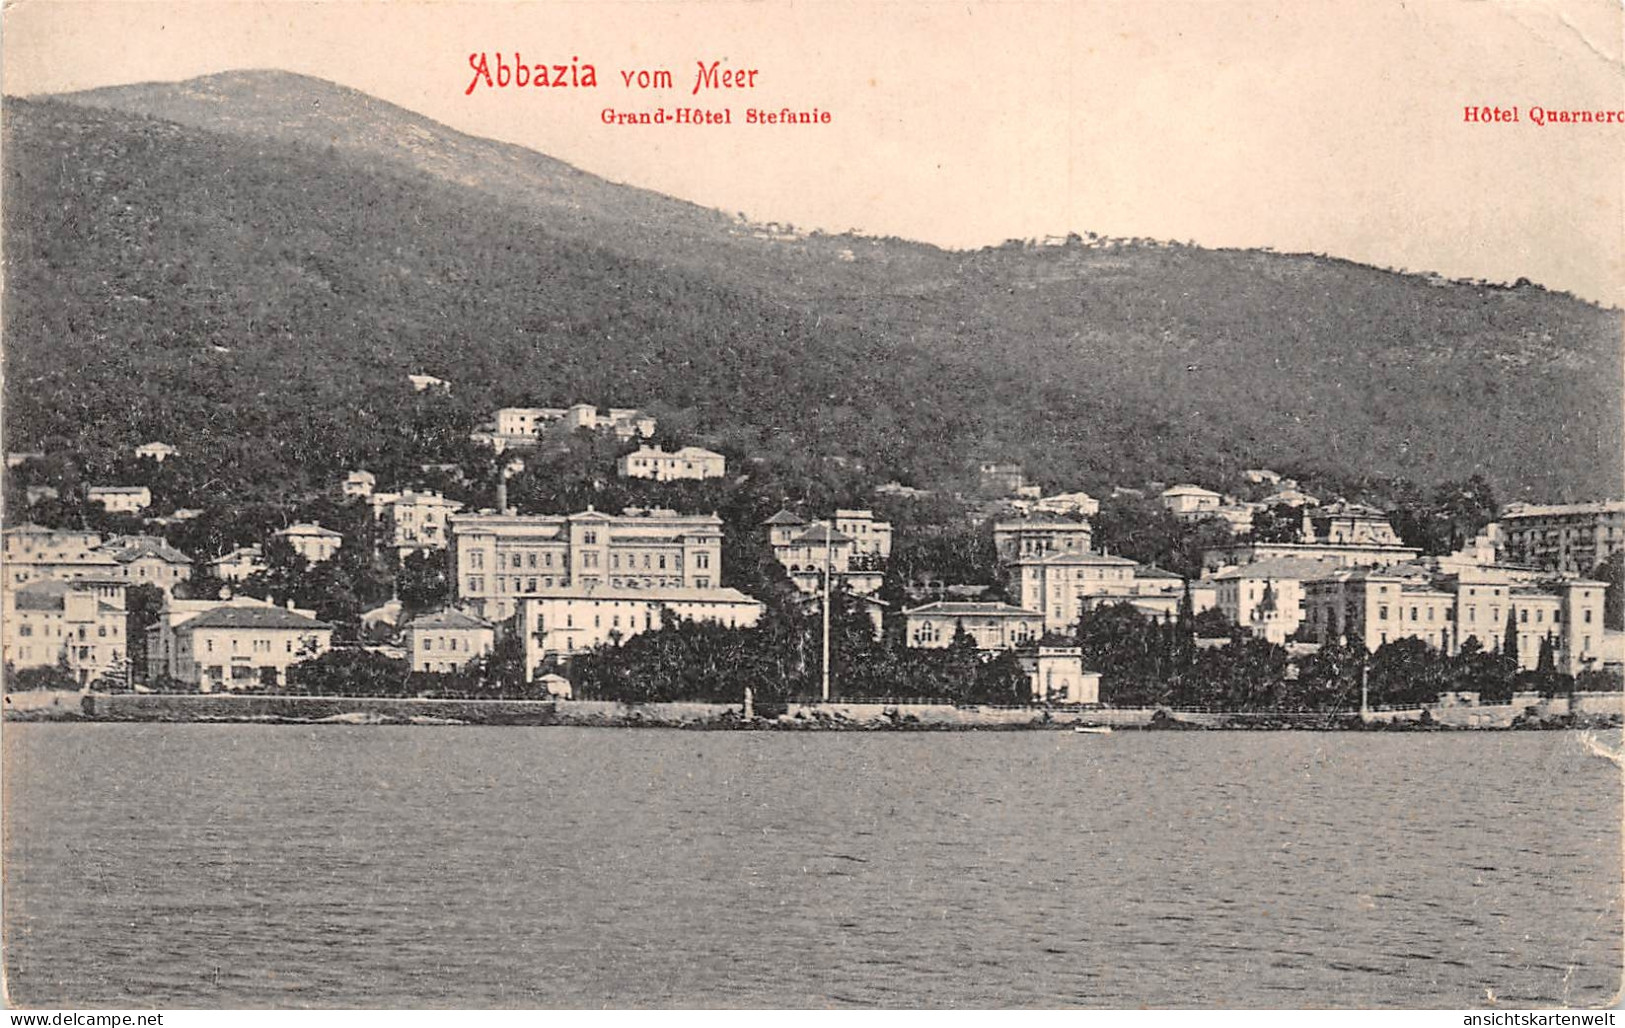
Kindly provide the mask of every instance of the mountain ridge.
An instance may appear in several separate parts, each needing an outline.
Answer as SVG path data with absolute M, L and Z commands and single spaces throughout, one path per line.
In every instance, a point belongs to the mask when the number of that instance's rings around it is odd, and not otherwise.
M 49 100 L 7 100 L 8 186 L 37 204 L 76 203 L 99 210 L 116 170 L 95 158 L 97 136 L 142 143 L 144 203 L 172 205 L 188 231 L 89 262 L 132 274 L 162 294 L 162 264 L 191 248 L 236 269 L 213 283 L 218 319 L 246 344 L 265 317 L 244 294 L 268 266 L 304 285 L 346 281 L 346 248 L 368 251 L 368 268 L 389 264 L 374 243 L 412 252 L 405 294 L 385 277 L 347 282 L 344 302 L 312 316 L 323 358 L 376 377 L 422 367 L 488 394 L 491 406 L 541 396 L 521 383 L 543 367 L 512 337 L 553 332 L 560 340 L 545 357 L 586 388 L 592 379 L 573 354 L 625 314 L 598 295 L 629 273 L 645 292 L 641 311 L 620 329 L 654 334 L 649 346 L 617 341 L 605 353 L 677 369 L 672 393 L 707 429 L 737 428 L 741 446 L 777 430 L 838 447 L 841 433 L 806 427 L 828 417 L 858 427 L 849 450 L 877 475 L 940 483 L 978 455 L 1019 458 L 1048 484 L 1093 484 L 1226 475 L 1241 466 L 1323 463 L 1336 470 L 1438 481 L 1484 470 L 1513 498 L 1576 498 L 1620 492 L 1620 368 L 1618 312 L 1536 286 L 1457 283 L 1325 257 L 1120 242 L 952 251 L 906 241 L 770 231 L 684 201 L 605 181 L 541 153 L 465 135 L 362 93 L 301 76 L 230 73 L 188 83 L 121 87 Z M 464 224 L 434 222 L 444 247 L 347 210 L 334 178 L 385 185 L 402 218 L 426 204 L 473 211 L 487 237 L 522 238 L 603 266 L 570 284 L 560 309 L 537 321 L 552 300 L 486 260 L 453 276 L 422 275 L 423 265 L 456 265 L 450 251 L 483 247 Z M 311 241 L 329 264 L 269 255 L 211 205 L 209 189 L 275 155 L 288 179 L 254 178 L 259 203 L 233 200 L 234 218 L 259 208 L 277 212 L 283 239 Z M 132 327 L 94 294 L 95 268 L 81 267 L 62 298 L 89 334 Z M 481 339 L 454 351 L 442 343 L 447 324 L 425 312 L 503 303 Z M 25 303 L 22 320 L 8 304 L 6 333 L 27 367 L 44 365 L 37 304 Z M 42 226 L 7 217 L 7 263 L 38 264 Z M 714 327 L 707 306 L 777 333 L 776 348 Z M 36 173 L 31 153 L 52 150 L 87 177 L 75 187 Z M 342 346 L 343 334 L 363 322 L 390 326 L 389 345 Z M 312 218 L 289 196 L 297 179 L 330 201 Z M 654 295 L 674 310 L 687 335 L 668 339 Z M 10 427 L 40 435 L 26 399 Z M 738 367 L 745 354 L 774 370 L 769 380 Z M 52 133 L 79 138 L 87 153 L 55 146 Z M 916 438 L 888 444 L 874 422 Z M 751 404 L 790 407 L 755 419 Z M 206 148 L 221 165 L 185 159 Z M 191 182 L 163 181 L 184 164 Z M 276 111 L 303 106 L 298 119 L 278 119 Z M 336 131 L 361 118 L 369 133 Z

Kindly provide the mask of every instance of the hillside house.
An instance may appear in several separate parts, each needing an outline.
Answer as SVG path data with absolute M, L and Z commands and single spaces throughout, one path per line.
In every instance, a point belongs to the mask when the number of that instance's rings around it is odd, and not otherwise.
M 149 487 L 144 486 L 90 486 L 87 490 L 87 501 L 101 505 L 109 513 L 125 513 L 134 514 L 151 507 L 152 497 Z
M 725 459 L 722 454 L 698 447 L 686 446 L 674 452 L 668 452 L 649 446 L 642 446 L 638 450 L 620 457 L 617 466 L 619 477 L 649 479 L 658 481 L 699 480 L 725 477 Z

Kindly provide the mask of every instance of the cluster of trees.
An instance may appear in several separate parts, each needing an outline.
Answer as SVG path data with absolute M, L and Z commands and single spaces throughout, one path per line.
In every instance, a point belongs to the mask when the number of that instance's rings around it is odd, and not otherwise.
M 822 695 L 821 621 L 792 604 L 771 604 L 756 627 L 740 628 L 668 619 L 661 628 L 572 658 L 567 670 L 577 696 L 626 702 L 677 701 L 740 702 L 748 686 L 760 710 L 769 710 L 792 699 Z M 976 649 L 974 642 L 961 629 L 945 649 L 910 648 L 897 638 L 874 639 L 870 619 L 849 595 L 838 592 L 832 601 L 830 642 L 832 694 L 844 699 L 929 698 L 959 703 L 1020 704 L 1031 701 L 1030 681 L 1015 654 L 1006 652 L 990 658 Z

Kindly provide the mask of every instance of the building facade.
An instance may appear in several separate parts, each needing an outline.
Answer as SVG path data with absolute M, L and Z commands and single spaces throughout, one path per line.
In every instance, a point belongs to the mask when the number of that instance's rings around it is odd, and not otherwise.
M 81 687 L 108 676 L 126 680 L 129 674 L 126 629 L 125 585 L 119 580 L 43 580 L 0 591 L 3 601 L 0 629 L 6 666 L 15 669 L 63 667 Z
M 1121 557 L 1095 553 L 1055 553 L 1043 557 L 1021 558 L 1011 563 L 1009 591 L 1023 609 L 1041 613 L 1045 630 L 1069 633 L 1075 628 L 1083 611 L 1094 602 L 1131 599 L 1134 595 L 1135 562 Z
M 456 594 L 465 605 L 488 620 L 500 621 L 512 616 L 523 598 L 574 586 L 630 590 L 681 589 L 710 590 L 721 584 L 721 519 L 715 515 L 680 515 L 668 509 L 629 508 L 616 516 L 590 509 L 569 515 L 462 514 L 449 518 L 455 559 Z
M 1305 616 L 1304 582 L 1326 578 L 1342 568 L 1334 562 L 1291 558 L 1271 558 L 1226 569 L 1205 580 L 1214 587 L 1216 605 L 1232 622 L 1274 643 L 1283 644 L 1296 633 Z
M 1033 701 L 1039 703 L 1082 705 L 1099 704 L 1100 673 L 1084 671 L 1081 649 L 1077 647 L 1047 646 L 1041 645 L 1021 653 L 1021 661 L 1031 680 Z
M 757 625 L 765 605 L 735 589 L 671 587 L 647 590 L 583 583 L 543 590 L 540 594 L 524 596 L 519 602 L 519 615 L 525 643 L 527 681 L 545 660 L 565 657 L 662 627 L 667 612 L 681 620 L 715 623 L 736 629 Z
M 1220 493 L 1191 484 L 1180 484 L 1165 489 L 1160 495 L 1161 502 L 1165 509 L 1181 518 L 1193 518 L 1205 516 L 1215 512 L 1223 505 L 1224 499 Z
M 482 619 L 451 608 L 413 618 L 405 627 L 405 645 L 412 672 L 445 673 L 459 670 L 474 660 L 490 653 L 495 643 L 495 626 Z
M 995 548 L 1001 561 L 1009 563 L 1017 560 L 1064 553 L 1076 554 L 1089 552 L 1093 537 L 1092 528 L 1087 521 L 1080 518 L 1051 514 L 1035 514 L 1028 517 L 999 519 L 995 522 L 993 535 Z
M 122 568 L 114 557 L 101 549 L 101 537 L 95 532 L 54 530 L 31 524 L 23 524 L 5 530 L 3 534 L 4 572 L 6 585 L 14 588 L 32 581 L 96 578 L 122 578 Z
M 150 585 L 160 588 L 167 594 L 179 583 L 191 578 L 192 564 L 190 556 L 174 548 L 160 537 L 144 535 L 114 536 L 102 544 L 101 549 L 112 557 L 119 565 L 119 575 L 131 585 Z
M 1316 642 L 1359 640 L 1372 652 L 1391 641 L 1413 637 L 1446 654 L 1457 654 L 1468 639 L 1475 639 L 1487 652 L 1503 650 L 1509 613 L 1518 635 L 1518 655 L 1521 668 L 1536 668 L 1542 639 L 1552 638 L 1558 670 L 1572 674 L 1601 665 L 1603 641 L 1603 599 L 1606 583 L 1576 578 L 1554 579 L 1541 586 L 1515 583 L 1492 571 L 1441 576 L 1417 565 L 1381 569 L 1363 568 L 1346 570 L 1304 583 L 1304 615 Z
M 363 499 L 372 496 L 376 486 L 376 476 L 365 470 L 350 471 L 342 485 L 342 493 L 346 498 L 355 499 Z
M 974 640 L 978 649 L 991 651 L 1013 649 L 1031 644 L 1044 635 L 1044 617 L 1039 613 L 1004 603 L 937 601 L 904 611 L 906 645 L 920 648 L 944 648 L 950 645 L 961 627 Z
M 286 685 L 288 667 L 319 656 L 331 647 L 332 626 L 315 618 L 312 611 L 281 607 L 245 597 L 227 601 L 169 601 L 147 633 L 149 682 L 168 678 L 209 692 Z
M 87 491 L 87 498 L 89 502 L 97 503 L 110 513 L 137 513 L 151 506 L 152 498 L 150 490 L 144 486 L 90 486 Z
M 229 582 L 240 581 L 267 570 L 262 548 L 258 543 L 249 546 L 239 547 L 207 562 L 212 574 L 219 579 Z
M 687 446 L 671 452 L 648 446 L 643 447 L 618 459 L 618 475 L 623 478 L 637 478 L 661 481 L 700 480 L 724 477 L 726 461 L 722 454 L 695 446 Z
M 449 546 L 449 519 L 463 508 L 462 502 L 448 499 L 437 492 L 420 492 L 409 490 L 399 493 L 376 493 L 371 498 L 375 518 L 383 529 L 385 544 L 393 546 L 401 558 L 416 550 L 443 550 Z
M 159 441 L 155 441 L 135 447 L 135 455 L 139 458 L 151 459 L 160 463 L 179 452 L 177 448 L 167 443 Z
M 1530 564 L 1568 574 L 1588 575 L 1614 555 L 1625 549 L 1625 501 L 1542 506 L 1517 504 L 1507 506 L 1499 521 L 1504 559 L 1514 563 Z
M 311 564 L 320 563 L 333 557 L 342 546 L 343 538 L 340 533 L 327 529 L 318 524 L 298 523 L 276 532 L 275 536 L 286 541 L 294 551 Z
M 891 523 L 875 520 L 871 511 L 837 510 L 834 524 L 826 520 L 808 522 L 787 510 L 780 510 L 764 524 L 769 544 L 778 563 L 783 566 L 798 590 L 805 594 L 822 593 L 826 573 L 836 589 L 845 588 L 857 596 L 867 596 L 879 590 L 883 584 L 885 564 L 890 555 L 892 528 Z M 851 534 L 839 528 L 842 523 Z

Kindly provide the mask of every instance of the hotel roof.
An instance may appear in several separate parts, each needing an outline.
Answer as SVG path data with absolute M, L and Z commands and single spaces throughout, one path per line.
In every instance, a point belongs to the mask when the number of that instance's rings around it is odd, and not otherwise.
M 198 615 L 184 622 L 180 627 L 188 630 L 202 628 L 288 629 L 320 630 L 333 628 L 330 624 L 282 607 L 257 607 L 221 606 Z
M 489 622 L 455 609 L 446 609 L 421 615 L 408 622 L 406 626 L 407 630 L 422 629 L 489 629 L 493 627 Z
M 578 599 L 632 601 L 655 603 L 748 603 L 760 606 L 761 602 L 735 589 L 727 587 L 715 588 L 662 587 L 639 589 L 589 584 L 576 584 L 568 586 L 545 588 L 535 592 L 528 592 L 516 598 L 526 601 L 554 599 Z
M 971 602 L 935 601 L 921 606 L 904 610 L 904 614 L 908 616 L 930 614 L 949 616 L 994 617 L 1018 617 L 1036 619 L 1042 618 L 1043 614 L 1001 602 Z

